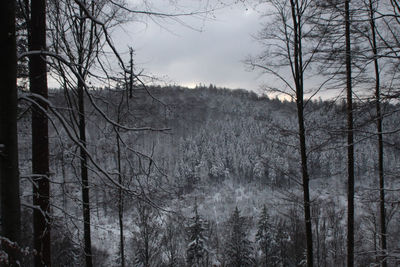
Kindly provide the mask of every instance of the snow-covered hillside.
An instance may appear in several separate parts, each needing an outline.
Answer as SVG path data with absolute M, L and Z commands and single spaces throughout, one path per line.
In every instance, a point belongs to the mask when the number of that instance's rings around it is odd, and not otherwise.
M 305 236 L 303 222 L 301 176 L 297 132 L 297 120 L 294 103 L 260 96 L 243 90 L 218 89 L 213 86 L 193 89 L 171 86 L 149 88 L 151 96 L 142 90 L 138 90 L 127 106 L 119 103 L 123 91 L 102 89 L 92 92 L 96 106 L 102 110 L 103 115 L 91 105 L 87 113 L 87 146 L 90 153 L 90 196 L 95 266 L 120 266 L 120 243 L 119 206 L 123 197 L 123 217 L 126 266 L 184 266 L 188 264 L 230 266 L 235 248 L 246 252 L 244 265 L 267 266 L 301 266 L 305 259 Z M 312 207 L 312 219 L 316 266 L 341 266 L 345 265 L 346 203 L 346 157 L 344 104 L 319 100 L 308 103 L 305 110 Z M 80 266 L 83 260 L 82 247 L 82 211 L 77 146 L 57 119 L 53 118 L 54 126 L 51 130 L 51 163 L 53 230 L 53 255 L 58 266 Z M 377 155 L 372 105 L 357 103 L 356 118 L 356 256 L 357 266 L 367 266 L 376 261 L 379 240 Z M 385 135 L 385 167 L 386 171 L 388 244 L 391 264 L 399 263 L 400 245 L 397 238 L 400 233 L 399 190 L 400 148 L 398 132 Z M 31 203 L 30 159 L 29 113 L 23 113 L 26 107 L 21 106 L 21 118 L 19 122 L 20 159 L 23 199 L 24 203 Z M 384 126 L 386 133 L 395 130 L 400 124 L 398 106 L 388 105 Z M 51 100 L 58 112 L 69 118 L 62 91 L 52 90 Z M 132 127 L 116 129 L 103 119 L 105 114 L 114 119 L 119 114 L 120 123 Z M 118 172 L 117 135 L 119 136 L 121 172 Z M 26 222 L 31 219 L 28 207 L 24 212 Z M 28 246 L 31 229 L 25 229 Z M 131 130 L 142 127 L 152 127 L 143 131 Z M 68 129 L 73 132 L 73 117 Z M 116 183 L 120 175 L 122 179 L 121 184 Z M 204 230 L 194 231 L 195 226 Z M 264 205 L 266 212 L 262 217 Z

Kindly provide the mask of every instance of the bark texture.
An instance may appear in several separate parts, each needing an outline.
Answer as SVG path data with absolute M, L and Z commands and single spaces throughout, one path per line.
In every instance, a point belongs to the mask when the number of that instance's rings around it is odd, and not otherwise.
M 33 203 L 35 207 L 33 214 L 34 240 L 34 247 L 37 251 L 34 262 L 36 266 L 51 266 L 50 231 L 50 206 L 49 195 L 50 191 L 49 170 L 49 152 L 48 129 L 48 120 L 46 112 L 48 107 L 46 103 L 37 98 L 35 100 L 39 106 L 33 104 L 32 113 L 32 171 L 34 176 L 33 193 Z M 31 0 L 31 10 L 29 48 L 30 51 L 46 51 L 46 0 Z M 32 55 L 29 60 L 29 68 L 30 88 L 31 92 L 37 94 L 46 99 L 48 98 L 47 77 L 46 63 L 44 55 Z
M 348 178 L 348 199 L 347 234 L 347 267 L 354 267 L 354 153 L 353 120 L 352 88 L 351 59 L 351 52 L 350 29 L 350 6 L 349 4 L 350 0 L 345 0 L 345 39 L 346 47 L 345 51 L 346 53 L 345 57 L 346 65 L 346 80 L 347 102 L 347 106 L 346 110 L 347 114 L 347 156 Z

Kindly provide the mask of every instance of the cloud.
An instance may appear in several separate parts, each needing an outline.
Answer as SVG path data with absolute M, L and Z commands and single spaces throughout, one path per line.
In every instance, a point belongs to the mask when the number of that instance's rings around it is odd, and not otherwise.
M 260 26 L 258 14 L 242 5 L 238 4 L 215 12 L 215 19 L 205 21 L 197 18 L 187 18 L 183 21 L 200 32 L 173 21 L 158 20 L 157 23 L 147 19 L 146 23 L 132 23 L 124 26 L 124 31 L 117 32 L 116 36 L 119 47 L 126 50 L 128 45 L 132 45 L 136 51 L 135 62 L 147 71 L 158 76 L 167 75 L 172 82 L 184 85 L 191 85 L 200 83 L 207 84 L 211 83 L 221 86 L 254 90 L 260 82 L 256 78 L 258 74 L 247 72 L 242 61 L 250 54 L 254 54 L 261 49 L 250 35 L 256 33 Z

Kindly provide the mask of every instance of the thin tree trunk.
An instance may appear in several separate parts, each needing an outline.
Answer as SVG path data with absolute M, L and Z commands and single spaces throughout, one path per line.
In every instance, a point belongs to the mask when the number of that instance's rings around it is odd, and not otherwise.
M 376 38 L 376 29 L 374 12 L 373 7 L 372 0 L 369 0 L 370 22 L 371 31 L 372 35 L 372 50 L 374 57 L 375 84 L 375 94 L 377 123 L 378 143 L 378 169 L 379 177 L 380 199 L 380 225 L 381 247 L 381 259 L 382 267 L 387 267 L 386 254 L 387 247 L 386 240 L 386 223 L 385 200 L 384 179 L 383 146 L 383 136 L 382 131 L 383 129 L 381 103 L 380 94 L 380 78 L 378 56 Z
M 124 214 L 124 198 L 122 187 L 118 188 L 118 210 L 119 216 L 120 238 L 120 247 L 121 267 L 125 267 L 124 238 L 123 216 Z M 121 187 L 123 182 L 122 180 L 121 156 L 120 136 L 119 127 L 115 125 L 114 129 L 116 134 L 117 150 L 117 158 L 118 178 L 118 182 Z M 124 100 L 124 94 L 122 94 L 121 99 L 118 105 L 117 110 L 117 124 L 119 125 L 121 122 L 121 108 L 123 104 Z M 129 98 L 133 97 L 132 96 L 132 67 L 133 69 L 132 62 L 132 57 L 133 51 L 134 50 L 130 49 L 131 63 L 131 72 L 129 90 L 130 88 L 130 93 Z M 127 107 L 129 104 L 127 100 Z M 128 101 L 128 95 L 127 98 Z
M 80 148 L 80 157 L 82 189 L 82 202 L 83 208 L 84 230 L 84 247 L 86 267 L 92 267 L 93 265 L 91 241 L 90 199 L 89 191 L 89 187 L 87 151 L 85 105 L 84 97 L 85 91 L 85 80 L 88 68 L 85 64 L 89 56 L 85 53 L 90 53 L 93 51 L 85 51 L 86 23 L 85 13 L 81 6 L 79 8 L 80 18 L 78 24 L 79 29 L 77 38 L 78 38 L 77 46 L 78 52 L 78 65 L 79 63 L 78 71 L 79 77 L 77 77 L 78 104 L 79 122 L 79 140 L 82 145 Z M 90 38 L 89 42 L 92 43 L 92 30 L 89 38 Z M 86 5 L 86 1 L 84 1 L 83 5 Z
M 129 98 L 132 98 L 133 96 L 133 50 L 134 49 L 130 48 L 130 71 L 129 88 Z
M 307 267 L 313 267 L 313 253 L 312 230 L 309 189 L 309 178 L 307 162 L 306 143 L 305 137 L 304 114 L 304 106 L 303 99 L 304 95 L 303 80 L 302 51 L 301 37 L 301 30 L 299 9 L 297 1 L 291 0 L 291 5 L 294 34 L 294 61 L 295 73 L 296 95 L 297 113 L 298 117 L 300 150 L 302 173 L 303 197 L 304 216 L 306 232 L 307 254 Z
M 34 247 L 37 252 L 34 261 L 36 266 L 51 266 L 50 233 L 50 210 L 49 195 L 50 191 L 49 172 L 49 152 L 48 129 L 48 120 L 46 112 L 47 104 L 39 99 L 35 100 L 41 107 L 33 106 L 32 113 L 32 171 L 34 175 L 33 194 L 33 203 L 35 207 L 33 214 L 34 240 Z M 31 0 L 31 7 L 29 50 L 46 50 L 46 0 Z M 48 98 L 46 61 L 43 55 L 32 55 L 29 61 L 29 68 L 30 88 L 31 92 L 40 95 L 44 98 Z
M 16 78 L 16 46 L 15 23 L 15 1 L 6 1 L 0 13 L 0 21 L 1 43 L 3 55 L 2 56 L 3 61 L 0 67 L 0 78 L 1 82 L 0 89 L 0 199 L 1 221 L 1 235 L 13 242 L 20 242 L 20 229 L 21 223 L 19 189 L 18 156 L 17 125 L 17 101 Z M 19 260 L 17 252 L 5 242 L 1 242 L 2 248 L 9 256 L 10 266 L 15 266 L 15 261 Z
M 305 135 L 303 107 L 303 101 L 301 98 L 301 101 L 297 101 L 298 111 L 299 130 L 301 154 L 302 170 L 303 182 L 302 180 L 303 188 L 303 197 L 305 225 L 306 229 L 307 253 L 307 267 L 313 267 L 313 253 L 312 228 L 310 207 L 309 184 L 309 176 L 308 171 L 306 150 Z
M 62 187 L 62 191 L 63 205 L 63 209 L 66 210 L 67 210 L 67 189 L 66 191 L 67 185 L 67 180 L 65 164 L 66 164 L 64 156 L 64 152 L 62 150 L 61 152 L 61 167 L 63 180 Z
M 374 250 L 375 254 L 375 263 L 379 263 L 379 255 L 377 242 L 378 234 L 378 229 L 377 222 L 374 214 L 373 217 L 373 227 L 374 225 L 373 233 L 372 237 L 373 237 Z
M 119 188 L 118 192 L 119 196 L 118 211 L 119 209 L 119 217 L 120 237 L 120 251 L 121 263 L 121 267 L 125 267 L 124 245 L 124 238 L 123 217 L 124 205 L 123 199 L 123 195 L 122 188 Z M 119 138 L 120 138 L 117 128 L 116 130 L 117 142 L 117 154 L 118 174 L 118 182 L 121 186 L 122 185 L 121 164 L 121 155 L 120 142 Z M 118 122 L 119 124 L 119 119 Z
M 348 157 L 347 161 L 348 173 L 348 207 L 347 230 L 347 267 L 354 267 L 354 163 L 353 120 L 352 90 L 351 63 L 351 52 L 350 29 L 350 15 L 349 4 L 350 0 L 345 0 L 345 36 L 346 50 L 345 48 L 346 55 L 345 59 L 346 63 L 346 78 L 347 100 L 347 151 Z
M 78 92 L 79 132 L 79 139 L 82 145 L 80 149 L 80 156 L 82 188 L 83 215 L 84 223 L 84 248 L 86 264 L 87 267 L 92 267 L 91 233 L 90 218 L 90 202 L 89 193 L 88 170 L 87 166 L 86 139 L 86 128 L 84 98 L 84 86 L 83 82 L 80 78 L 78 81 Z
M 378 165 L 379 176 L 380 198 L 380 227 L 382 258 L 382 267 L 386 267 L 387 265 L 386 257 L 387 253 L 387 246 L 386 237 L 387 233 L 386 228 L 386 222 L 385 199 L 385 186 L 384 179 L 383 150 L 383 145 L 382 122 L 382 117 L 380 104 L 379 89 L 377 89 L 376 96 L 376 106 L 378 121 L 377 119 L 378 142 L 378 155 L 379 161 Z

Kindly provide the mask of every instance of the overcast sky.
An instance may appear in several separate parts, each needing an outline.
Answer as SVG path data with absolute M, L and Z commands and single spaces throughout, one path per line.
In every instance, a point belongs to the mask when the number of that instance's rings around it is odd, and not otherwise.
M 256 55 L 261 48 L 252 36 L 260 29 L 260 16 L 249 6 L 239 3 L 219 10 L 207 15 L 206 19 L 195 17 L 184 17 L 180 18 L 186 26 L 174 20 L 164 20 L 156 19 L 156 22 L 142 17 L 137 21 L 125 25 L 114 32 L 114 39 L 120 51 L 127 51 L 127 46 L 132 46 L 135 51 L 134 61 L 139 68 L 164 79 L 168 83 L 192 87 L 200 83 L 207 85 L 211 83 L 220 87 L 239 88 L 251 90 L 257 90 L 262 81 L 257 73 L 247 71 L 243 61 L 250 54 Z M 179 12 L 183 10 L 201 10 L 200 0 L 178 0 L 178 11 L 166 0 L 152 1 L 154 10 L 163 11 L 170 8 L 169 12 Z M 203 4 L 208 1 L 202 1 Z

